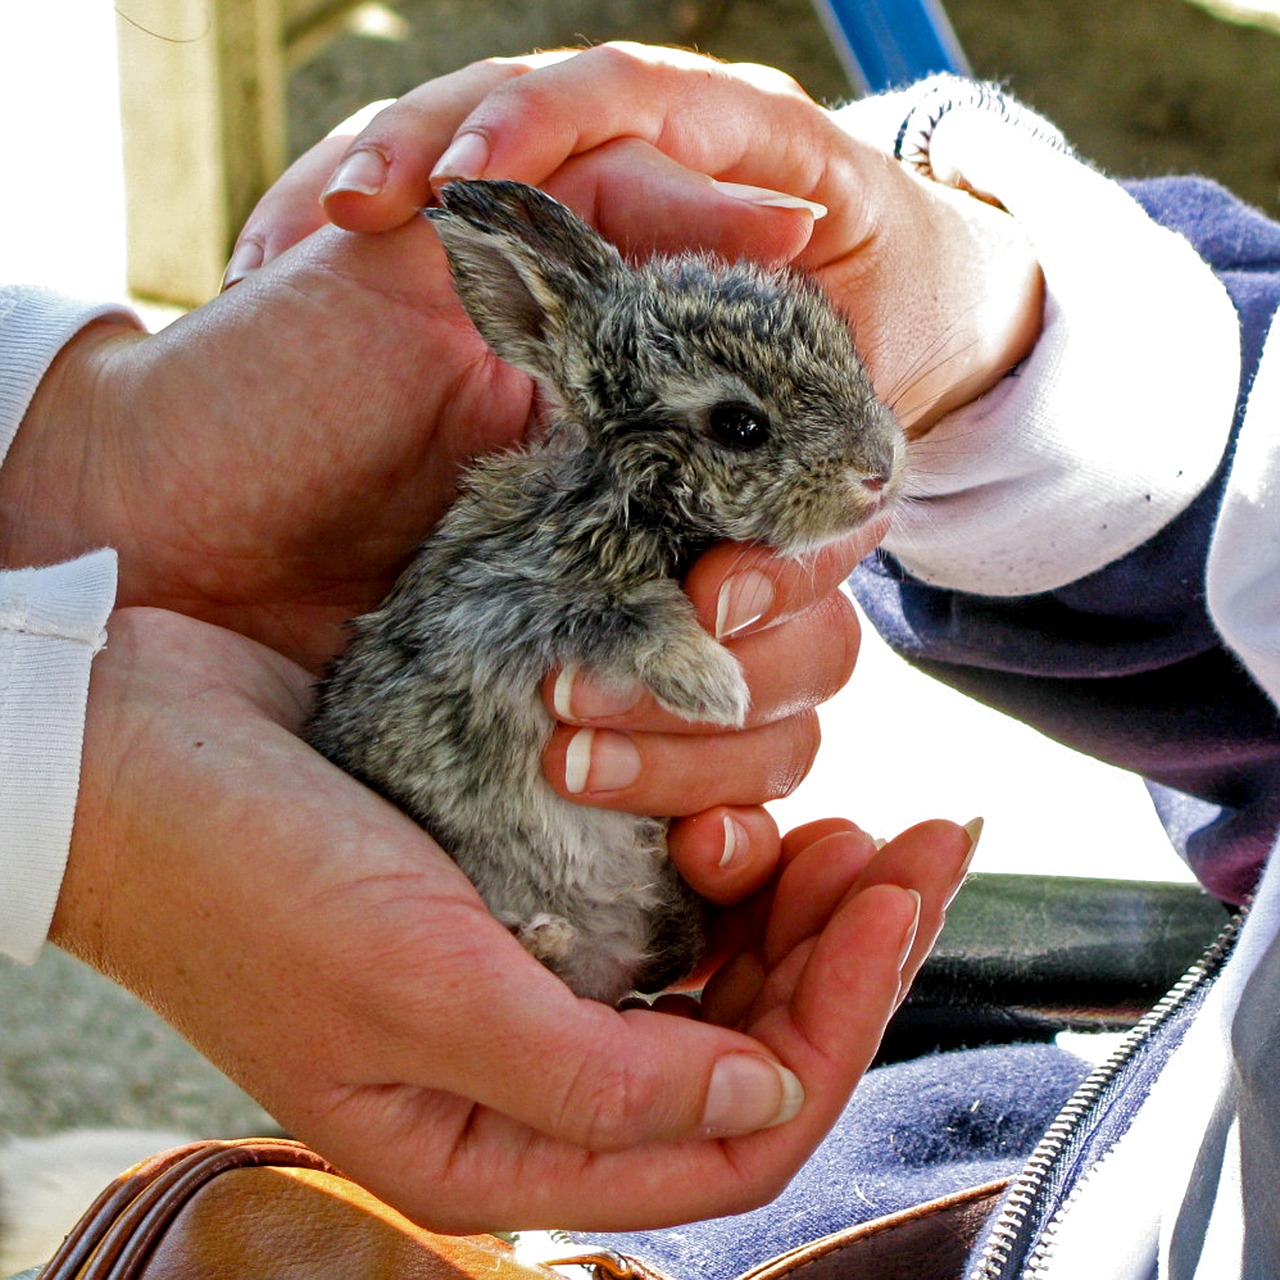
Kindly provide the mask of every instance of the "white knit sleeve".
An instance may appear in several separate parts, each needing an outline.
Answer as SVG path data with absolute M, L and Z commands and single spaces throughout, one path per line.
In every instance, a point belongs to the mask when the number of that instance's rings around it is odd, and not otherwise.
M 1280 319 L 1273 320 L 1253 384 L 1209 556 L 1207 574 L 1208 606 L 1221 635 L 1280 708 Z
M 91 660 L 105 642 L 105 625 L 116 592 L 115 552 L 103 550 L 61 566 L 0 572 L 0 951 L 26 963 L 35 960 L 48 932 L 68 853 L 78 791 L 86 703 Z
M 1027 230 L 1047 282 L 1043 332 L 1029 358 L 985 396 L 945 418 L 912 448 L 911 494 L 885 543 L 912 573 L 929 583 L 978 594 L 1012 596 L 1050 590 L 1084 576 L 1135 549 L 1187 507 L 1214 474 L 1229 439 L 1240 377 L 1239 322 L 1225 289 L 1186 239 L 1157 225 L 1123 189 L 1073 156 L 1050 125 L 985 86 L 947 78 L 842 111 L 849 131 L 879 143 L 940 181 L 994 196 Z
M 45 940 L 65 868 L 77 798 L 89 672 L 93 656 L 102 646 L 116 587 L 115 552 L 100 550 L 67 564 L 40 568 L 11 566 L 0 548 L 0 696 L 0 952 L 27 963 L 35 959 Z M 0 288 L 0 461 L 8 450 L 39 382 L 62 347 L 89 322 L 107 315 L 134 322 L 130 312 L 114 307 L 89 307 L 40 290 Z

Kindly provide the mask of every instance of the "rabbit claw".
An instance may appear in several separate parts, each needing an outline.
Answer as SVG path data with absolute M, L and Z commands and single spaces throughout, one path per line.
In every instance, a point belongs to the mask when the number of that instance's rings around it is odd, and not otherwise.
M 579 932 L 565 917 L 549 913 L 539 913 L 525 920 L 510 913 L 500 913 L 497 918 L 535 959 L 554 968 L 568 960 L 572 954 Z

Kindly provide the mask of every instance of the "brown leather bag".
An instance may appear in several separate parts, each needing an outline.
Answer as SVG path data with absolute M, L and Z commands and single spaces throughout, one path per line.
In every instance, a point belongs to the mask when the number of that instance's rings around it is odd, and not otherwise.
M 518 1260 L 508 1244 L 492 1236 L 446 1236 L 424 1230 L 347 1179 L 307 1147 L 288 1140 L 252 1140 L 195 1143 L 151 1158 L 120 1176 L 97 1198 L 38 1277 L 42 1280 L 466 1280 L 563 1280 L 560 1272 Z M 804 1280 L 899 1280 L 949 1280 L 960 1275 L 969 1247 L 1005 1184 L 993 1183 L 829 1236 L 751 1268 L 740 1280 L 782 1280 L 804 1271 Z M 587 1253 L 565 1260 L 593 1266 L 601 1280 L 666 1280 L 641 1261 L 610 1253 Z

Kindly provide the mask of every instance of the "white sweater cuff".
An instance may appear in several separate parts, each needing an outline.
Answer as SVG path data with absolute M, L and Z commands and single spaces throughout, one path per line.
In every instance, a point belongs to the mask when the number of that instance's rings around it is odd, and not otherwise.
M 1157 225 L 1126 192 L 1055 144 L 1056 132 L 1025 110 L 1009 116 L 991 108 L 994 94 L 969 106 L 930 115 L 929 161 L 936 177 L 994 195 L 1025 228 L 1039 256 L 1047 285 L 1043 333 L 1030 357 L 986 396 L 945 418 L 913 448 L 911 494 L 885 544 L 915 576 L 937 585 L 978 594 L 1013 596 L 1050 590 L 1087 575 L 1138 547 L 1187 507 L 1206 485 L 1224 454 L 1236 406 L 1240 366 L 1238 319 L 1226 291 L 1186 239 Z M 867 113 L 852 130 L 866 137 L 869 128 L 905 118 L 910 92 Z
M 1209 610 L 1221 634 L 1276 705 L 1280 706 L 1280 546 L 1280 366 L 1280 318 L 1273 318 L 1263 354 L 1254 378 L 1229 481 L 1210 549 L 1207 578 Z
M 78 790 L 89 673 L 92 657 L 101 647 L 116 588 L 115 553 L 102 550 L 60 567 L 0 572 L 0 952 L 27 963 L 36 959 L 47 933 L 65 869 Z M 87 325 L 108 316 L 137 325 L 133 312 L 114 305 L 91 306 L 38 288 L 1 286 L 0 291 L 0 461 L 7 452 L 41 380 L 64 345 Z
M 47 934 L 65 869 L 78 792 L 90 663 L 105 642 L 105 625 L 113 604 L 116 587 L 116 553 L 104 549 L 58 567 L 0 572 L 0 851 L 3 891 L 0 895 L 0 952 L 27 963 L 36 959 Z
M 132 311 L 114 304 L 89 305 L 46 290 L 30 287 L 0 286 L 0 462 L 4 458 L 38 385 L 58 353 L 76 333 L 95 320 L 110 317 L 135 325 L 140 324 Z

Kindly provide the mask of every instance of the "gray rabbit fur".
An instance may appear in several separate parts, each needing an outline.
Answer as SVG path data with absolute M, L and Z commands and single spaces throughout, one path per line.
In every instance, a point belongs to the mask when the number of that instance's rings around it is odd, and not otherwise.
M 534 377 L 548 408 L 546 427 L 532 443 L 477 462 L 465 476 L 461 494 L 378 610 L 353 622 L 353 640 L 322 681 L 307 737 L 322 753 L 402 807 L 442 844 L 524 946 L 582 996 L 613 1002 L 631 990 L 659 990 L 692 970 L 703 948 L 704 908 L 667 859 L 665 820 L 589 807 L 562 799 L 543 778 L 540 760 L 553 726 L 540 698 L 540 682 L 550 670 L 571 666 L 643 685 L 666 707 L 691 720 L 740 727 L 749 711 L 749 692 L 738 661 L 700 626 L 679 580 L 697 553 L 718 540 L 757 542 L 796 557 L 852 530 L 889 502 L 899 483 L 905 442 L 891 413 L 875 399 L 847 326 L 814 285 L 798 274 L 689 254 L 629 265 L 614 247 L 550 197 L 520 183 L 475 181 L 450 184 L 430 216 L 445 248 L 458 294 L 492 352 Z

